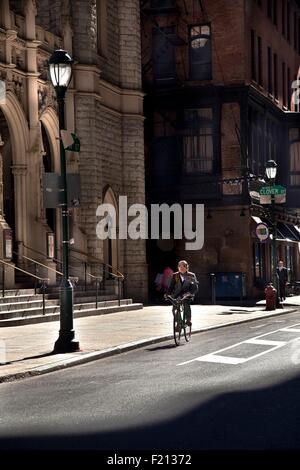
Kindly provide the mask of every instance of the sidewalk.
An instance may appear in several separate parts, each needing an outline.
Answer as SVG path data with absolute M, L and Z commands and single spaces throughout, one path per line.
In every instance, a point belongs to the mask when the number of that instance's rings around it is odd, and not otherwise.
M 105 357 L 149 344 L 168 339 L 172 340 L 172 318 L 170 305 L 144 307 L 143 309 L 75 319 L 74 324 L 77 339 L 80 343 L 81 351 L 76 353 L 60 354 L 51 354 L 55 342 L 58 336 L 59 322 L 53 322 L 5 328 L 0 328 L 0 382 L 4 382 L 41 374 Z M 292 312 L 300 307 L 300 296 L 288 298 L 283 309 L 266 312 L 264 303 L 260 302 L 254 307 L 247 307 L 212 305 L 192 305 L 193 333 L 243 322 Z

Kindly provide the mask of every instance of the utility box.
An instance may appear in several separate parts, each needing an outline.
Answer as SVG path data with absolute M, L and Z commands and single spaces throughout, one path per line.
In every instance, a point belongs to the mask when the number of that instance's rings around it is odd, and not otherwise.
M 220 272 L 216 274 L 216 283 L 215 287 L 216 293 L 216 299 L 244 299 L 246 296 L 246 292 L 245 273 L 237 272 Z

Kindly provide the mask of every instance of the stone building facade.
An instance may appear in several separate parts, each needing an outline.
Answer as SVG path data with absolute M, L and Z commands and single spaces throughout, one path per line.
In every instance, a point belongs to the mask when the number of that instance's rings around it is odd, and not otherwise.
M 73 76 L 66 97 L 66 128 L 75 132 L 81 142 L 80 154 L 67 152 L 68 173 L 79 173 L 81 184 L 80 207 L 70 208 L 72 237 L 74 241 L 73 251 L 82 262 L 87 262 L 92 272 L 99 259 L 125 275 L 125 294 L 139 300 L 146 300 L 147 287 L 146 242 L 138 240 L 102 241 L 96 237 L 96 208 L 103 202 L 112 203 L 118 210 L 118 198 L 122 195 L 128 196 L 128 203 L 143 203 L 145 199 L 143 95 L 141 77 L 140 8 L 139 0 L 2 0 L 0 7 L 0 79 L 6 84 L 6 95 L 0 106 L 0 149 L 2 157 L 2 171 L 3 199 L 0 203 L 1 217 L 1 259 L 5 258 L 4 238 L 11 228 L 15 254 L 10 262 L 20 265 L 24 262 L 24 255 L 37 259 L 50 266 L 57 266 L 53 260 L 47 257 L 47 233 L 54 233 L 56 255 L 60 259 L 61 235 L 60 209 L 45 209 L 43 196 L 44 186 L 43 172 L 59 172 L 58 120 L 55 93 L 49 81 L 47 69 L 49 57 L 56 48 L 64 48 L 74 57 Z M 13 285 L 14 279 L 8 281 Z

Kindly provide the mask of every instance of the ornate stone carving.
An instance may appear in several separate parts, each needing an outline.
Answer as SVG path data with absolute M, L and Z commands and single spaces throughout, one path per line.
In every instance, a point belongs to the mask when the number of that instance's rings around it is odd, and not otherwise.
M 57 105 L 56 96 L 54 89 L 48 84 L 42 85 L 44 84 L 40 84 L 38 90 L 39 113 L 40 116 L 43 112 L 44 112 L 47 107 L 52 107 L 56 109 L 57 109 Z

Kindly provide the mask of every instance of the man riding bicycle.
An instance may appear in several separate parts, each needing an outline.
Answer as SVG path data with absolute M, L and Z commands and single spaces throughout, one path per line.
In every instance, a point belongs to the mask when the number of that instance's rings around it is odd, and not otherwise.
M 178 264 L 178 272 L 176 272 L 172 275 L 170 283 L 165 296 L 170 295 L 176 299 L 181 298 L 183 302 L 184 313 L 186 318 L 187 324 L 191 326 L 191 308 L 190 304 L 194 299 L 194 297 L 198 290 L 198 282 L 195 274 L 188 271 L 189 267 L 187 261 L 181 260 Z

